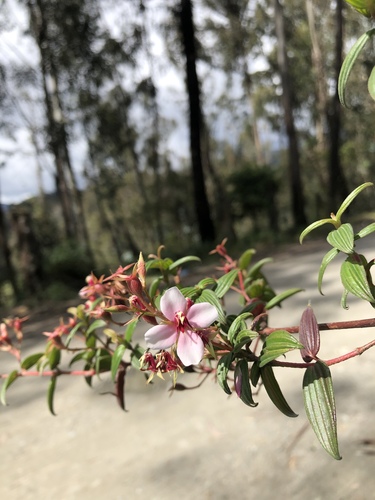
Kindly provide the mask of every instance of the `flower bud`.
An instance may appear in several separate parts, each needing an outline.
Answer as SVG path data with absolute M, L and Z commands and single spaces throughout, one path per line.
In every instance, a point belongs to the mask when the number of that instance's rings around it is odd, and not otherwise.
M 299 337 L 300 343 L 304 345 L 304 349 L 301 349 L 301 355 L 304 361 L 308 363 L 314 359 L 319 351 L 320 347 L 320 336 L 319 327 L 315 316 L 312 307 L 309 305 L 304 311 L 300 320 Z

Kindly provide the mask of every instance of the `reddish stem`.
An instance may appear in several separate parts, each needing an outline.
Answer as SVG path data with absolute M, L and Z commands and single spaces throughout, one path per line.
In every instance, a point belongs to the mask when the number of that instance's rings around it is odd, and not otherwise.
M 320 331 L 331 330 L 351 329 L 358 328 L 366 328 L 375 326 L 375 318 L 368 318 L 370 319 L 357 320 L 337 322 L 325 323 L 321 323 L 318 325 Z M 299 333 L 299 326 L 291 326 L 293 327 L 273 328 L 267 327 L 263 329 L 261 333 L 265 335 L 269 335 L 273 332 L 281 329 L 286 331 L 290 333 Z
M 370 348 L 375 346 L 375 340 L 373 340 L 368 343 L 362 346 L 357 348 L 350 352 L 338 357 L 327 360 L 323 362 L 329 366 L 340 363 L 352 358 L 359 356 L 364 352 Z M 274 360 L 272 363 L 273 366 L 285 367 L 296 368 L 306 368 L 312 365 L 309 363 L 301 363 L 278 361 Z
M 56 369 L 54 370 L 47 370 L 42 372 L 38 371 L 32 371 L 22 370 L 16 375 L 19 377 L 26 377 L 31 376 L 29 377 L 37 376 L 48 377 L 62 375 L 85 376 L 85 377 L 89 376 L 93 376 L 97 373 L 95 369 L 87 370 L 71 370 L 73 371 Z M 5 379 L 10 375 L 6 374 L 0 374 L 0 379 Z

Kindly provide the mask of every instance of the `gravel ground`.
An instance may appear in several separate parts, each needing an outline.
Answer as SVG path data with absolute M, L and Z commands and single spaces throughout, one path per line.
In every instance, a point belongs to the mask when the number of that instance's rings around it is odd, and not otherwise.
M 343 460 L 335 461 L 321 448 L 308 424 L 304 413 L 301 387 L 303 371 L 278 368 L 276 374 L 286 399 L 299 417 L 288 419 L 276 410 L 263 391 L 257 396 L 258 408 L 247 408 L 235 396 L 227 397 L 212 379 L 206 381 L 200 389 L 170 394 L 170 380 L 146 386 L 139 374 L 129 374 L 127 382 L 126 413 L 119 410 L 113 396 L 100 394 L 111 389 L 105 377 L 96 383 L 93 391 L 81 380 L 65 377 L 58 381 L 55 403 L 56 417 L 51 416 L 47 410 L 45 394 L 48 380 L 26 379 L 18 381 L 9 391 L 9 406 L 0 408 L 0 500 L 61 500 L 142 499 L 161 500 L 184 499 L 221 500 L 235 498 L 269 500 L 281 497 L 291 499 L 367 500 L 375 496 L 375 405 L 374 348 L 360 357 L 332 367 L 338 414 L 339 445 Z M 313 243 L 302 252 L 283 253 L 280 262 L 267 265 L 267 276 L 278 291 L 293 287 L 303 287 L 307 292 L 295 296 L 271 315 L 271 326 L 289 326 L 298 324 L 301 313 L 310 299 L 319 322 L 365 318 L 373 316 L 373 309 L 367 304 L 351 299 L 349 312 L 340 308 L 341 291 L 336 281 L 339 261 L 332 263 L 327 271 L 323 290 L 327 296 L 321 297 L 316 288 L 316 278 L 321 258 L 327 249 L 326 245 Z M 350 332 L 323 332 L 320 356 L 324 359 L 337 356 L 364 344 L 375 336 L 373 329 Z M 31 325 L 35 331 L 48 330 L 58 319 L 49 317 Z M 185 374 L 182 379 L 186 385 L 196 385 L 199 381 L 196 375 Z M 236 301 L 231 298 L 227 304 L 228 309 L 236 310 Z M 1 354 L 2 372 L 10 367 Z M 374 239 L 365 244 L 370 250 Z

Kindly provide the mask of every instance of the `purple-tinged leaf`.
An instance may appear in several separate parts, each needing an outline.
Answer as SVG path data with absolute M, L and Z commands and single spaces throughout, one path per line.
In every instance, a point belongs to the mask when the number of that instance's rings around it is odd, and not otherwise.
M 251 407 L 255 407 L 259 404 L 254 402 L 251 389 L 249 377 L 249 373 L 248 364 L 246 360 L 242 359 L 237 362 L 235 369 L 234 378 L 235 389 L 238 396 L 245 404 Z
M 116 375 L 115 386 L 115 392 L 117 401 L 119 405 L 122 410 L 126 411 L 125 406 L 125 382 L 126 370 L 124 366 L 120 366 L 118 370 Z
M 314 314 L 312 307 L 308 306 L 304 311 L 301 317 L 299 329 L 299 340 L 304 346 L 301 350 L 301 355 L 304 361 L 308 363 L 314 359 L 319 351 L 320 347 L 320 333 L 318 323 Z

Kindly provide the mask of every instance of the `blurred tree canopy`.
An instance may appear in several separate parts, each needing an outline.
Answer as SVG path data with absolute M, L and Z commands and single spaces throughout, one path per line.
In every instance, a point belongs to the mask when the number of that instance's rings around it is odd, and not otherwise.
M 0 40 L 14 56 L 0 59 L 0 126 L 3 137 L 17 145 L 17 132 L 26 131 L 34 158 L 25 162 L 25 173 L 38 177 L 39 195 L 20 207 L 2 207 L 0 214 L 0 295 L 11 286 L 15 295 L 42 294 L 55 281 L 68 284 L 93 269 L 105 269 L 133 259 L 141 248 L 148 253 L 163 243 L 177 256 L 188 248 L 199 251 L 200 245 L 214 245 L 217 238 L 229 236 L 232 241 L 245 236 L 244 227 L 254 236 L 267 232 L 277 238 L 283 231 L 296 230 L 314 218 L 327 215 L 353 187 L 374 175 L 371 111 L 373 106 L 365 93 L 355 91 L 363 86 L 373 65 L 366 50 L 351 79 L 352 109 L 342 110 L 337 99 L 337 78 L 345 48 L 363 31 L 367 22 L 340 1 L 314 0 L 130 0 L 5 0 L 1 6 Z M 4 40 L 7 34 L 16 32 L 21 42 L 29 47 L 30 58 Z M 177 129 L 189 139 L 189 152 L 170 140 Z M 55 192 L 45 193 L 42 173 L 48 170 L 54 177 Z M 20 265 L 19 254 L 35 266 Z M 10 159 L 2 153 L 3 167 Z

